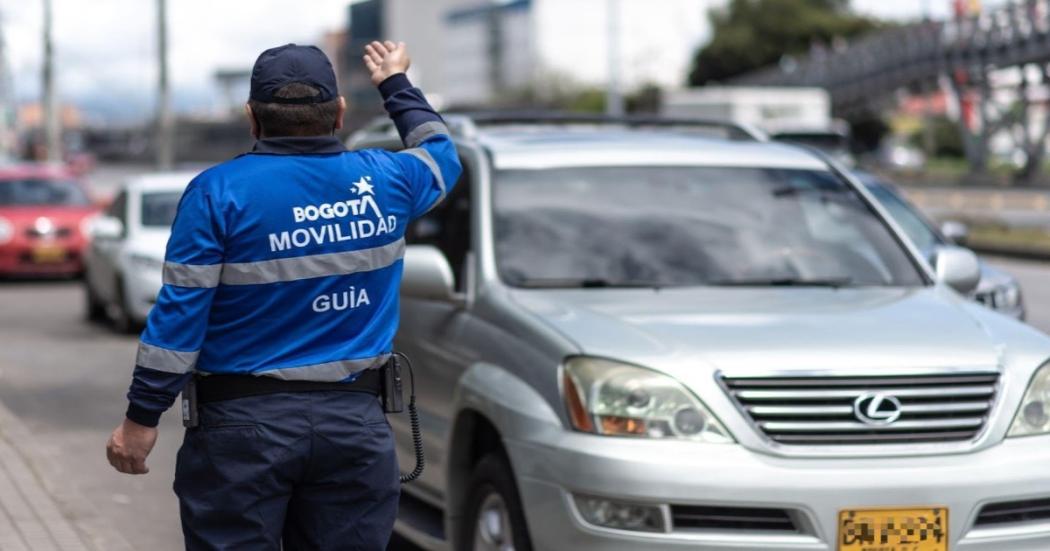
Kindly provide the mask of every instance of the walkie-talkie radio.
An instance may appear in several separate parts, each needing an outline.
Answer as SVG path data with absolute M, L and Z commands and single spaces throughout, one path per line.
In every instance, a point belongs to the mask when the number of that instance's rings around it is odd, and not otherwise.
M 189 380 L 182 390 L 181 405 L 183 426 L 187 428 L 196 428 L 199 424 L 199 419 L 195 376 L 191 376 Z
M 400 364 L 398 360 L 398 356 L 394 354 L 382 370 L 382 400 L 385 413 L 401 413 L 404 409 L 403 385 L 401 375 Z

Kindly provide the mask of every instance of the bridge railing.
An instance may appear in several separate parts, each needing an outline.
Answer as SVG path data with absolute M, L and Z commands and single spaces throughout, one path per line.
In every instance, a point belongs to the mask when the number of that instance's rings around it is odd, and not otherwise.
M 1050 0 L 1018 0 L 975 16 L 942 21 L 925 21 L 898 26 L 864 36 L 840 48 L 814 48 L 808 56 L 749 74 L 734 80 L 735 84 L 791 86 L 817 86 L 827 88 L 838 111 L 877 105 L 895 91 L 905 87 L 924 88 L 935 86 L 941 75 L 954 75 L 958 70 L 981 78 L 989 69 L 1050 62 Z

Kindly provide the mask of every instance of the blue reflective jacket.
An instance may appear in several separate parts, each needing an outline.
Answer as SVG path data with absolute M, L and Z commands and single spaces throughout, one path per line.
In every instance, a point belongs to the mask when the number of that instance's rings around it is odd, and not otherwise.
M 205 171 L 189 184 L 179 204 L 165 258 L 164 284 L 141 337 L 129 399 L 128 418 L 142 424 L 155 427 L 161 413 L 169 408 L 193 372 L 260 375 L 292 380 L 350 382 L 363 370 L 381 366 L 389 356 L 398 323 L 398 298 L 406 226 L 441 201 L 461 174 L 459 159 L 444 123 L 403 74 L 381 83 L 380 92 L 407 148 L 399 154 L 376 149 L 349 153 L 335 137 L 260 139 L 253 151 Z

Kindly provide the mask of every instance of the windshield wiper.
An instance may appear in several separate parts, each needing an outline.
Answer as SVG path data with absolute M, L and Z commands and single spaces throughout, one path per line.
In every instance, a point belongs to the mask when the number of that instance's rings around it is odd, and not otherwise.
M 708 282 L 709 285 L 720 286 L 765 287 L 826 287 L 837 288 L 846 286 L 852 283 L 852 278 L 848 277 L 828 278 L 814 278 L 810 279 L 785 277 L 786 278 L 744 279 L 737 279 L 717 280 Z
M 840 197 L 849 192 L 848 188 L 835 188 L 831 189 L 817 188 L 803 188 L 788 186 L 773 189 L 771 193 L 775 198 L 792 197 L 804 194 L 816 194 L 828 197 Z
M 528 288 L 647 288 L 658 289 L 666 286 L 665 284 L 651 281 L 631 280 L 612 280 L 601 278 L 525 278 L 516 282 L 517 286 Z

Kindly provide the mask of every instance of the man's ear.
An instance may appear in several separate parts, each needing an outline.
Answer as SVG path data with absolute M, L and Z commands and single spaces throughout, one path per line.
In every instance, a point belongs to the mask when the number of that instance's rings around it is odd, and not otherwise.
M 245 113 L 248 120 L 250 124 L 250 131 L 253 138 L 258 139 L 260 138 L 261 130 L 257 120 L 250 105 L 246 103 L 245 106 Z
M 334 126 L 334 132 L 342 129 L 344 125 L 344 118 L 346 111 L 346 102 L 344 96 L 339 96 L 338 105 L 338 110 Z

